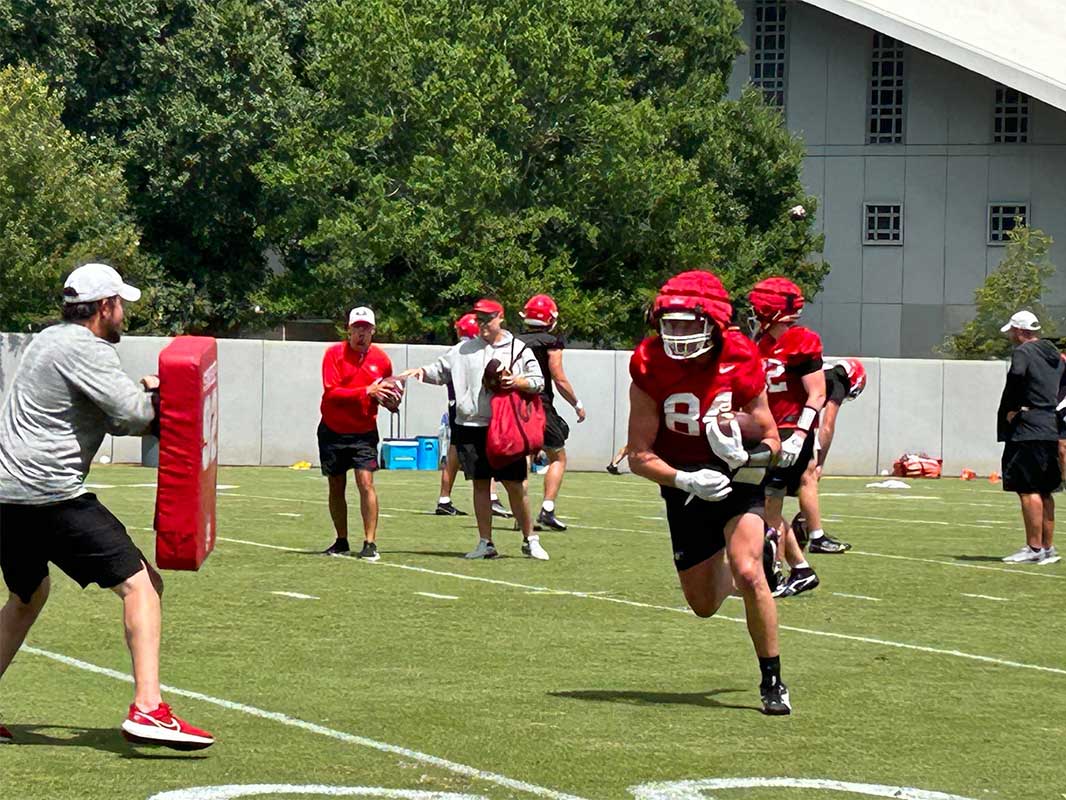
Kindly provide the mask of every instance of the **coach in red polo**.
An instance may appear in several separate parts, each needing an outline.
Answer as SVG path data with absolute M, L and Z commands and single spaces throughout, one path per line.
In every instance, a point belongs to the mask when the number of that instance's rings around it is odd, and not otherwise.
M 324 552 L 328 554 L 349 554 L 346 480 L 348 471 L 353 469 L 360 497 L 360 507 L 364 531 L 364 544 L 358 556 L 375 562 L 379 559 L 376 542 L 378 503 L 372 474 L 378 469 L 378 436 L 376 419 L 379 401 L 389 389 L 381 381 L 392 375 L 391 361 L 383 351 L 372 343 L 375 326 L 375 314 L 369 307 L 361 306 L 350 310 L 347 340 L 332 346 L 325 353 L 322 364 L 323 395 L 320 408 L 322 418 L 317 432 L 322 473 L 327 477 L 329 488 L 329 510 L 336 533 L 336 541 Z

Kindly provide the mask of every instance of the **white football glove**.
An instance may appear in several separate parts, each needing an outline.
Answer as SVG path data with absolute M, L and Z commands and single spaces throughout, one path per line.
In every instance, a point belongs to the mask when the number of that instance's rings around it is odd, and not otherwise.
M 709 502 L 717 502 L 728 496 L 731 491 L 731 482 L 729 476 L 715 470 L 703 469 L 694 472 L 678 471 L 675 480 L 675 487 L 690 494 L 690 498 L 694 496 Z
M 709 444 L 713 453 L 726 463 L 730 470 L 735 470 L 745 465 L 749 459 L 749 454 L 743 445 L 741 431 L 738 423 L 734 417 L 730 422 L 730 434 L 722 433 L 717 414 L 706 418 L 705 432 Z
M 778 458 L 777 467 L 788 468 L 794 465 L 798 460 L 801 451 L 804 445 L 807 434 L 802 434 L 796 430 L 782 444 Z

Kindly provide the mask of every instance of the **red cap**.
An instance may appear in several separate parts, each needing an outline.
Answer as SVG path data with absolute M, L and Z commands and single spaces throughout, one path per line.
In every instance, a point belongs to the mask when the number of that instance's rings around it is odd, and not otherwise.
M 488 298 L 482 298 L 475 303 L 472 310 L 475 313 L 504 314 L 504 308 L 499 302 Z
M 462 316 L 454 325 L 457 335 L 461 337 L 474 338 L 479 335 L 479 328 L 476 315 L 472 312 Z

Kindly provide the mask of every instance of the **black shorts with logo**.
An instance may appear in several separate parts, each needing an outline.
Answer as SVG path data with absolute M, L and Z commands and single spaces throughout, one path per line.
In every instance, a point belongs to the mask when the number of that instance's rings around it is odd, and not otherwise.
M 378 450 L 379 436 L 376 429 L 368 432 L 347 434 L 334 432 L 322 422 L 319 426 L 317 433 L 322 475 L 329 476 L 345 475 L 350 469 L 376 471 L 378 467 Z
M 817 438 L 817 430 L 808 433 L 796 463 L 787 468 L 773 468 L 768 471 L 766 482 L 766 494 L 770 496 L 783 496 L 796 497 L 802 476 L 813 458 L 815 445 Z M 788 429 L 781 431 L 782 443 L 793 432 Z
M 1019 441 L 1005 443 L 1001 465 L 1004 491 L 1020 493 L 1032 493 L 1049 494 L 1059 487 L 1063 479 L 1058 460 L 1058 443 L 1054 441 Z
M 458 459 L 467 480 L 484 480 L 492 478 L 503 481 L 524 481 L 527 476 L 527 462 L 525 455 L 498 469 L 493 468 L 489 462 L 486 449 L 488 428 L 462 425 L 454 425 L 452 443 L 456 447 Z
M 89 492 L 67 501 L 42 505 L 0 504 L 0 567 L 7 588 L 26 604 L 49 573 L 49 561 L 84 588 L 93 582 L 104 588 L 115 587 L 139 572 L 148 561 L 131 539 L 122 523 Z
M 568 423 L 558 414 L 551 402 L 544 402 L 545 415 L 544 448 L 548 450 L 559 450 L 564 448 L 570 431 Z
M 665 502 L 672 545 L 675 568 L 680 572 L 695 566 L 710 558 L 726 546 L 724 530 L 728 520 L 749 512 L 763 516 L 764 502 L 762 487 L 757 485 L 733 484 L 732 492 L 720 502 L 708 502 L 695 497 L 685 505 L 689 496 L 687 492 L 673 487 L 660 486 L 660 492 Z

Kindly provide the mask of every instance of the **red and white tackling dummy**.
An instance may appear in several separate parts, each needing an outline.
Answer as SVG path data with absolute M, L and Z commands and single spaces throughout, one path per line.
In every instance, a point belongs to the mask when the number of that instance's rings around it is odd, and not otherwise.
M 218 450 L 219 400 L 217 350 L 215 339 L 208 337 L 181 336 L 173 340 L 159 355 L 159 422 L 160 434 L 158 484 L 155 517 L 157 566 L 164 569 L 197 570 L 213 549 L 216 535 L 216 485 Z

